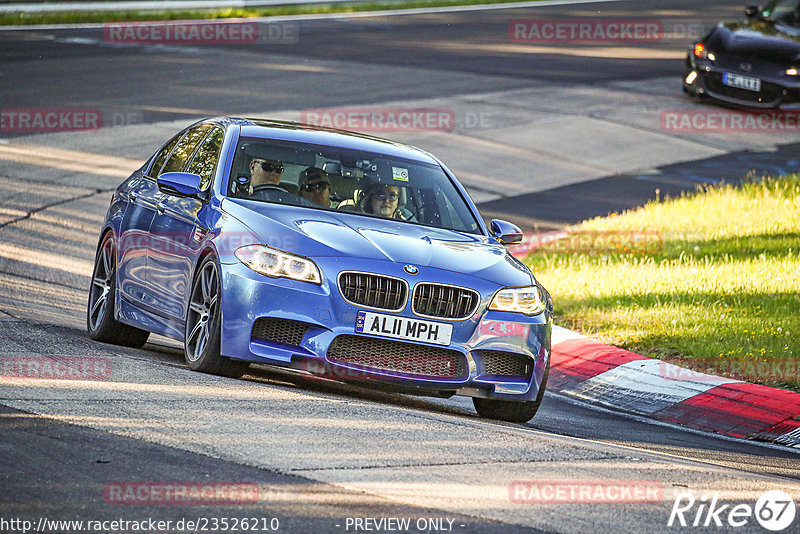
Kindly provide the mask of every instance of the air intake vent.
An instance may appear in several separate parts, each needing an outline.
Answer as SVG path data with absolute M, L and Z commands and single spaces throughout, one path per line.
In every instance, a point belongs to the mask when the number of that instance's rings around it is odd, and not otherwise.
M 332 362 L 362 369 L 382 371 L 392 374 L 424 378 L 434 378 L 455 380 L 467 378 L 467 364 L 465 355 L 458 351 L 447 349 L 397 341 L 385 340 L 363 336 L 347 335 L 336 336 L 327 353 L 327 359 Z
M 415 285 L 412 306 L 412 310 L 416 315 L 450 319 L 464 319 L 470 316 L 477 308 L 480 298 L 477 292 L 470 289 L 440 284 L 424 283 L 419 283 Z
M 408 290 L 407 284 L 403 279 L 367 273 L 345 271 L 339 274 L 338 281 L 339 290 L 345 300 L 354 305 L 389 311 L 399 311 L 404 308 L 407 300 Z
M 524 355 L 501 351 L 481 351 L 484 363 L 484 374 L 493 376 L 504 377 L 514 377 L 529 380 L 533 365 L 533 360 L 529 357 Z
M 251 334 L 251 338 L 288 345 L 299 346 L 302 342 L 304 336 L 310 325 L 308 323 L 278 318 L 262 317 L 255 321 Z

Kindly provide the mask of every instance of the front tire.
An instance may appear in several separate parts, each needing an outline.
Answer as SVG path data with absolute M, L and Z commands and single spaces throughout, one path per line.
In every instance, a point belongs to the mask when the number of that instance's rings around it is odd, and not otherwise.
M 87 309 L 87 328 L 90 338 L 94 340 L 119 345 L 138 348 L 145 344 L 149 336 L 149 332 L 118 322 L 115 317 L 116 273 L 116 250 L 114 237 L 112 232 L 106 232 L 97 251 L 89 294 Z
M 190 369 L 201 372 L 237 378 L 243 375 L 249 367 L 249 362 L 233 360 L 220 355 L 221 320 L 221 294 L 220 271 L 214 256 L 207 256 L 202 260 L 193 283 L 186 318 L 184 352 L 186 362 Z
M 483 418 L 499 420 L 516 423 L 524 423 L 530 421 L 536 414 L 541 404 L 547 384 L 549 373 L 549 361 L 536 398 L 534 401 L 508 401 L 473 397 L 473 404 L 478 414 Z

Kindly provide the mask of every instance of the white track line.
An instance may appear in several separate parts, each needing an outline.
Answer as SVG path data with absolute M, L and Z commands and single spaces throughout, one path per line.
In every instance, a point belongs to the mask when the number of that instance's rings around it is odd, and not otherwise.
M 198 22 L 214 24 L 250 22 L 263 23 L 313 20 L 342 19 L 410 15 L 483 11 L 510 9 L 544 7 L 618 2 L 624 0 L 543 0 L 541 1 L 515 2 L 492 4 L 482 4 L 459 6 L 447 6 L 427 8 L 400 9 L 377 11 L 370 11 L 351 13 L 338 13 L 295 15 L 230 19 L 198 19 Z M 107 23 L 86 23 L 84 24 L 62 24 L 0 26 L 0 31 L 48 30 L 71 29 L 103 29 Z M 168 22 L 174 24 L 179 21 L 146 21 L 153 24 Z

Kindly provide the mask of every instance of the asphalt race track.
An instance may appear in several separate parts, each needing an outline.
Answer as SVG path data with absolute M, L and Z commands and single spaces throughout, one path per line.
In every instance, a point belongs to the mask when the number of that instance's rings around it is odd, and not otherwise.
M 433 151 L 455 171 L 488 217 L 503 216 L 532 232 L 635 206 L 649 199 L 753 174 L 779 174 L 800 169 L 797 131 L 675 131 L 665 116 L 724 110 L 683 96 L 679 83 L 686 46 L 720 20 L 741 17 L 743 5 L 668 0 L 600 2 L 519 8 L 370 16 L 300 17 L 272 22 L 292 38 L 246 44 L 111 43 L 101 28 L 0 30 L 0 108 L 4 111 L 43 109 L 93 110 L 103 118 L 99 130 L 32 132 L 4 123 L 0 141 L 0 356 L 93 357 L 108 367 L 104 381 L 42 380 L 0 377 L 0 532 L 21 532 L 22 519 L 46 532 L 78 532 L 43 521 L 172 521 L 149 532 L 189 532 L 185 521 L 203 522 L 209 531 L 225 532 L 220 519 L 255 518 L 258 532 L 572 532 L 763 531 L 753 516 L 744 527 L 731 527 L 726 514 L 737 503 L 752 506 L 766 490 L 781 490 L 800 500 L 800 458 L 797 451 L 666 426 L 548 395 L 535 419 L 525 426 L 479 420 L 467 398 L 431 399 L 389 394 L 254 366 L 241 381 L 193 373 L 184 366 L 179 344 L 155 335 L 141 351 L 91 342 L 85 332 L 85 304 L 98 233 L 112 190 L 178 129 L 203 116 L 226 114 L 297 120 L 359 111 L 434 110 L 453 120 L 444 127 L 373 132 Z M 511 20 L 593 19 L 658 21 L 664 34 L 649 42 L 518 43 L 509 38 Z M 619 502 L 543 502 L 518 489 L 533 480 L 554 485 L 596 480 L 637 482 L 657 489 L 657 498 Z M 143 482 L 149 488 L 199 485 L 242 489 L 214 502 L 166 505 L 156 496 L 130 504 L 113 492 Z M 687 528 L 667 526 L 677 494 L 689 492 L 702 502 L 686 512 Z M 690 524 L 715 493 L 727 508 L 718 527 L 703 512 L 696 527 Z M 408 528 L 384 520 L 409 518 Z M 799 519 L 783 532 L 800 532 Z

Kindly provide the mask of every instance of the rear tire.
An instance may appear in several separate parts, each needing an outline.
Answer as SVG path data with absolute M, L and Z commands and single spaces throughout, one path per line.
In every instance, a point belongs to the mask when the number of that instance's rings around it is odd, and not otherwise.
M 249 363 L 220 356 L 221 318 L 221 297 L 220 270 L 214 257 L 209 255 L 202 259 L 193 283 L 186 318 L 184 352 L 186 362 L 191 370 L 235 378 L 241 377 L 249 367 Z
M 508 401 L 473 397 L 473 404 L 478 414 L 483 418 L 499 420 L 516 423 L 524 423 L 530 421 L 536 414 L 539 408 L 543 398 L 549 374 L 549 361 L 535 401 Z
M 87 309 L 87 328 L 90 338 L 94 340 L 123 346 L 139 348 L 145 344 L 149 336 L 149 332 L 118 322 L 115 318 L 116 272 L 116 249 L 114 237 L 112 232 L 106 232 L 97 251 L 89 294 Z

